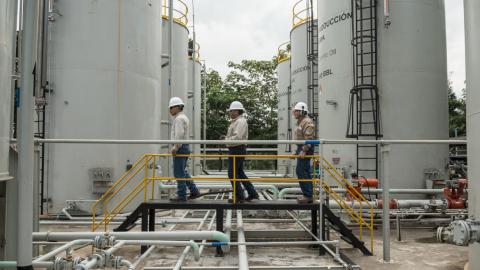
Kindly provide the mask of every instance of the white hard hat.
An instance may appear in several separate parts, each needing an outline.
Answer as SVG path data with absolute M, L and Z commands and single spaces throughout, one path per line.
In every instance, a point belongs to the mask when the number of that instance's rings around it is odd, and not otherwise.
M 295 106 L 294 110 L 298 110 L 303 111 L 301 110 L 308 112 L 308 109 L 307 105 L 303 102 L 298 102 Z
M 245 110 L 241 102 L 235 101 L 231 103 L 229 110 L 241 110 L 245 111 Z
M 181 105 L 184 105 L 183 101 L 178 97 L 175 97 L 171 98 L 169 103 L 169 107 Z

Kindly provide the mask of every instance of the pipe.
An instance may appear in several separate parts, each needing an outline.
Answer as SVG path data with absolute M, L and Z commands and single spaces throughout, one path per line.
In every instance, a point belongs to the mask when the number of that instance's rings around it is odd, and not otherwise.
M 17 266 L 17 262 L 15 261 L 0 261 L 0 268 L 16 268 Z
M 49 260 L 53 258 L 60 253 L 69 249 L 75 245 L 90 244 L 92 243 L 92 240 L 72 240 L 72 241 L 44 255 L 43 255 L 32 262 L 35 263 Z
M 210 240 L 216 240 L 222 242 L 229 242 L 229 238 L 223 233 L 215 231 L 210 232 L 204 231 L 196 232 L 198 231 L 191 231 L 173 232 L 111 232 L 107 233 L 101 232 L 35 232 L 32 237 L 33 241 L 70 241 L 78 239 L 92 239 L 98 236 L 108 235 L 117 237 L 120 240 L 153 240 L 151 239 L 160 240 L 201 240 L 205 239 Z
M 157 247 L 156 245 L 152 245 L 143 253 L 133 265 L 130 262 L 130 265 L 126 267 L 130 270 L 134 270 L 145 258 L 149 256 L 152 251 Z M 122 261 L 123 263 L 123 260 Z
M 18 133 L 18 192 L 17 196 L 18 200 L 18 225 L 17 268 L 32 269 L 32 242 L 31 235 L 33 231 L 33 201 L 34 161 L 34 132 L 33 128 L 34 122 L 33 118 L 34 112 L 34 97 L 31 90 L 35 90 L 34 76 L 36 55 L 36 21 L 38 10 L 38 4 L 34 1 L 25 1 L 24 6 L 22 42 L 22 52 L 21 83 L 23 91 L 20 100 L 20 107 Z
M 227 211 L 225 223 L 225 234 L 230 240 L 231 236 L 231 230 L 232 214 L 233 210 L 229 209 Z M 221 248 L 223 252 L 228 252 L 230 251 L 230 247 L 229 245 L 225 245 L 221 247 Z M 229 199 L 231 199 L 233 198 L 232 193 L 229 194 Z
M 185 248 L 184 251 L 179 259 L 176 264 L 174 268 L 176 270 L 180 270 L 188 252 L 190 248 L 190 246 L 189 246 Z M 194 253 L 199 256 L 197 256 L 195 257 L 195 261 L 198 261 L 200 256 L 200 252 L 198 248 L 198 246 L 197 246 L 195 247 L 194 248 Z M 203 226 L 204 222 L 205 221 L 201 222 L 197 228 L 197 231 L 200 231 Z M 206 214 L 205 215 L 203 220 L 206 220 L 207 218 L 210 214 L 211 210 L 208 210 Z M 209 231 L 213 222 L 213 218 L 208 229 Z M 217 200 L 220 194 L 217 194 L 215 200 Z M 205 243 L 206 241 L 207 240 L 203 240 L 202 243 Z M 225 194 L 222 194 L 222 200 L 223 198 Z M 190 242 L 194 243 L 193 241 Z
M 116 251 L 124 245 L 126 244 L 126 241 L 116 241 L 114 246 L 110 248 L 106 251 L 105 252 L 107 258 L 108 258 Z
M 135 269 L 131 263 L 131 262 L 127 260 L 123 260 L 123 258 L 120 263 L 121 266 L 126 266 L 128 270 L 129 268 L 129 270 L 131 269 Z
M 389 213 L 390 207 L 390 203 L 386 203 L 383 207 L 383 218 L 382 216 L 383 222 L 383 262 L 390 262 L 390 217 Z M 383 155 L 383 161 L 384 175 L 382 183 L 383 195 L 383 200 L 386 202 L 390 202 L 389 181 L 390 181 L 389 168 L 390 168 L 389 157 L 390 145 L 381 145 L 381 151 Z
M 339 263 L 348 270 L 350 266 L 349 264 L 345 262 L 340 258 L 339 249 L 337 248 L 335 252 L 331 251 L 329 247 L 328 247 L 323 244 L 321 244 L 326 251 Z M 292 214 L 288 211 L 285 211 L 294 219 L 295 219 L 300 226 L 315 239 L 320 242 L 324 242 L 321 240 L 315 235 L 299 220 Z M 334 241 L 329 241 L 327 242 L 332 242 L 337 246 L 338 246 L 339 242 L 338 240 L 332 240 Z
M 328 265 L 323 267 L 321 266 L 273 266 L 275 267 L 269 266 L 249 266 L 250 270 L 269 270 L 273 269 L 280 270 L 318 270 L 322 269 L 339 270 L 343 270 L 347 269 L 343 266 L 337 265 Z M 182 267 L 182 270 L 238 270 L 238 266 L 212 266 L 208 267 L 202 266 L 195 266 L 191 267 Z M 146 267 L 142 270 L 172 270 L 174 267 Z M 352 269 L 358 269 L 357 267 Z
M 237 226 L 238 250 L 239 270 L 248 270 L 249 268 L 247 251 L 246 246 L 242 243 L 246 243 L 245 238 L 243 225 L 242 214 L 242 210 L 237 210 Z
M 444 194 L 444 190 L 442 189 L 389 189 L 389 193 L 392 194 L 418 194 L 433 195 Z M 279 192 L 278 197 L 280 200 L 284 198 L 285 194 L 290 193 L 300 193 L 302 189 L 298 188 L 284 188 Z M 365 188 L 362 188 L 361 191 L 362 195 L 365 195 L 369 193 L 374 194 L 379 194 L 383 192 L 383 190 L 381 189 L 371 189 L 369 190 Z M 348 191 L 344 189 L 337 188 L 333 188 L 334 193 L 347 193 Z M 468 194 L 468 190 L 466 190 L 467 192 Z
M 62 143 L 73 144 L 77 143 L 82 144 L 207 144 L 211 145 L 224 144 L 243 144 L 258 145 L 271 144 L 275 145 L 284 144 L 312 144 L 317 145 L 321 142 L 325 144 L 336 144 L 340 145 L 345 144 L 392 144 L 449 144 L 467 145 L 467 140 L 327 140 L 323 139 L 319 140 L 243 140 L 233 140 L 229 141 L 219 140 L 115 140 L 93 139 L 35 139 L 34 143 Z M 15 142 L 18 141 L 14 139 L 9 142 Z
M 231 185 L 225 185 L 221 184 L 217 185 L 213 184 L 211 185 L 197 185 L 198 190 L 199 189 L 227 189 L 231 188 Z M 254 185 L 256 189 L 270 189 L 274 192 L 274 197 L 278 198 L 278 188 L 273 185 L 258 185 L 254 183 L 253 185 Z M 166 185 L 162 183 L 160 182 L 162 181 L 157 181 L 159 188 L 164 189 L 177 189 L 177 185 Z

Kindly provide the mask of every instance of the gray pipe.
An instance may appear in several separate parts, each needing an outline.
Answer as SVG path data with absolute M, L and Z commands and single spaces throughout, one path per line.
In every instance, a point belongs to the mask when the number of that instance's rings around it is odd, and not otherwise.
M 238 236 L 237 236 L 239 244 L 238 246 L 238 250 L 239 270 L 248 270 L 249 268 L 247 251 L 246 246 L 241 244 L 246 242 L 245 239 L 243 224 L 242 215 L 242 210 L 237 210 L 237 232 Z
M 231 230 L 232 214 L 233 210 L 229 209 L 231 210 L 227 210 L 227 212 L 225 224 L 225 233 L 226 235 L 230 240 L 231 236 Z M 229 252 L 230 250 L 230 245 L 224 245 L 226 246 L 221 246 L 222 251 L 225 252 Z M 229 194 L 229 199 L 232 199 L 232 193 Z
M 91 244 L 92 242 L 92 240 L 74 240 L 70 242 L 44 255 L 43 255 L 32 262 L 35 263 L 49 260 L 53 258 L 60 253 L 69 249 L 75 245 L 87 244 Z
M 382 145 L 381 150 L 383 158 L 384 178 L 381 184 L 382 184 L 383 194 L 382 192 L 384 202 L 383 207 L 383 250 L 383 260 L 388 263 L 390 260 L 390 217 L 389 213 L 390 199 L 389 185 L 390 177 L 389 172 L 390 164 L 389 157 L 390 145 Z
M 21 81 L 22 89 L 20 101 L 20 107 L 18 133 L 18 192 L 17 196 L 18 200 L 18 229 L 17 264 L 18 268 L 32 269 L 32 241 L 31 236 L 33 229 L 33 203 L 34 159 L 34 135 L 33 125 L 34 105 L 34 97 L 31 91 L 35 89 L 34 75 L 31 74 L 34 70 L 36 55 L 36 20 L 38 12 L 38 4 L 34 1 L 24 1 L 23 32 L 23 38 L 22 49 L 23 53 L 21 70 L 22 74 Z
M 418 194 L 435 195 L 444 194 L 444 190 L 442 189 L 389 189 L 389 193 L 392 194 Z M 301 189 L 299 188 L 283 188 L 279 193 L 279 199 L 283 199 L 284 196 L 289 193 L 301 193 Z M 361 191 L 362 195 L 365 195 L 369 193 L 374 194 L 379 194 L 383 192 L 383 190 L 381 189 L 372 189 L 368 190 L 367 188 L 362 188 Z M 344 194 L 348 192 L 348 191 L 342 188 L 332 188 L 333 192 Z M 468 190 L 465 191 L 468 192 Z
M 233 140 L 229 141 L 217 140 L 115 140 L 93 139 L 35 139 L 34 142 L 39 143 L 62 143 L 73 144 L 77 143 L 82 144 L 207 144 L 211 145 L 224 144 L 243 144 L 258 145 L 271 144 L 275 145 L 286 144 L 320 144 L 321 141 L 324 144 L 336 144 L 334 145 L 351 144 L 389 144 L 452 144 L 467 145 L 467 140 L 327 140 L 323 139 L 314 141 L 300 140 Z M 9 142 L 15 142 L 18 141 L 14 139 Z
M 152 251 L 158 246 L 155 245 L 153 245 L 149 247 L 146 252 L 143 253 L 133 265 L 128 266 L 126 267 L 130 270 L 134 270 L 145 258 L 149 256 Z M 123 263 L 123 260 L 122 261 Z
M 229 242 L 229 238 L 227 238 L 225 234 L 215 231 L 208 232 L 204 231 L 196 232 L 198 231 L 183 231 L 181 232 L 111 232 L 107 233 L 101 232 L 39 232 L 33 233 L 33 241 L 70 241 L 78 239 L 92 239 L 98 236 L 108 235 L 117 237 L 120 240 L 191 240 L 201 240 L 205 239 L 210 240 L 216 240 L 222 242 Z

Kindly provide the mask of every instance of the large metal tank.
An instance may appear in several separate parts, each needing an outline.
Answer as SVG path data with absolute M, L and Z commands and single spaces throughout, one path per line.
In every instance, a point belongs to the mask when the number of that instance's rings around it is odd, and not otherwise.
M 298 102 L 304 102 L 308 105 L 311 98 L 308 88 L 309 84 L 309 79 L 310 65 L 308 59 L 308 52 L 307 43 L 309 42 L 307 34 L 307 23 L 303 23 L 298 25 L 292 29 L 290 34 L 291 46 L 291 91 L 290 106 L 292 106 Z M 296 120 L 292 120 L 292 129 L 294 129 L 296 125 Z M 310 112 L 314 108 L 309 108 Z
M 47 130 L 47 138 L 70 139 L 93 139 L 156 140 L 160 139 L 160 115 L 168 113 L 160 107 L 160 103 L 164 98 L 161 94 L 161 54 L 162 38 L 160 1 L 54 1 L 55 9 L 61 10 L 62 16 L 55 16 L 53 27 L 51 48 L 51 95 L 48 107 Z M 110 183 L 100 183 L 97 181 L 117 181 L 126 173 L 128 161 L 134 164 L 145 154 L 158 153 L 159 145 L 107 145 L 49 144 L 45 156 L 48 165 L 47 178 L 48 213 L 58 213 L 67 205 L 66 200 L 97 200 L 110 187 Z M 109 210 L 127 195 L 143 178 L 141 172 L 109 203 Z M 91 212 L 92 202 L 74 203 L 78 210 Z M 137 198 L 124 211 L 135 209 L 142 198 Z M 103 206 L 99 206 L 96 211 L 101 211 Z
M 14 51 L 13 44 L 15 33 L 15 23 L 14 19 L 15 11 L 15 0 L 0 1 L 0 83 L 0 112 L 1 118 L 0 125 L 0 181 L 6 180 L 10 178 L 8 169 L 9 151 L 9 143 L 11 127 L 10 123 L 11 107 L 12 101 L 11 97 L 12 87 L 12 63 Z
M 291 127 L 291 122 L 295 121 L 292 116 L 289 110 L 289 98 L 290 76 L 290 64 L 291 60 L 289 58 L 280 60 L 277 68 L 278 80 L 278 140 L 284 140 L 293 139 L 292 134 L 289 130 Z M 291 164 L 293 160 L 286 158 L 279 158 L 277 162 L 277 169 L 279 174 L 284 174 L 292 173 Z M 293 150 L 293 146 L 289 145 L 278 145 L 277 147 L 278 155 L 291 155 Z
M 162 97 L 163 97 L 161 105 L 163 113 L 162 114 L 161 138 L 165 140 L 169 139 L 169 135 L 171 131 L 171 124 L 173 119 L 169 112 L 169 97 L 180 97 L 186 104 L 188 97 L 188 83 L 187 79 L 188 75 L 188 67 L 187 63 L 188 55 L 188 29 L 181 23 L 175 20 L 173 21 L 173 35 L 172 62 L 166 66 L 162 68 Z M 163 16 L 162 23 L 162 33 L 163 37 L 162 46 L 162 54 L 169 54 L 170 43 L 169 42 L 169 23 L 168 16 Z M 171 158 L 162 158 L 160 163 L 164 177 L 167 176 L 173 176 L 172 168 L 173 164 Z M 161 154 L 170 154 L 167 145 L 163 145 L 161 149 Z M 167 58 L 162 59 L 162 65 L 165 65 L 170 60 Z M 170 77 L 170 68 L 168 65 L 171 65 L 172 70 L 172 74 Z M 192 108 L 187 108 L 183 111 L 186 113 Z M 170 84 L 172 89 L 170 90 Z
M 201 90 L 201 65 L 199 61 L 195 61 L 189 57 L 188 62 L 188 88 L 189 96 L 186 109 L 188 114 L 187 115 L 190 121 L 190 138 L 193 140 L 201 140 Z M 196 157 L 190 157 L 188 164 L 189 164 L 188 168 L 190 175 L 200 175 L 202 168 L 200 162 L 202 158 Z M 200 144 L 191 144 L 191 155 L 200 155 Z M 195 63 L 195 73 L 193 73 L 193 67 Z
M 390 140 L 443 140 L 448 139 L 447 72 L 446 65 L 445 9 L 443 1 L 434 1 L 429 5 L 425 5 L 423 1 L 411 0 L 409 1 L 394 1 L 390 3 L 392 23 L 389 28 L 383 28 L 383 20 L 377 19 L 378 61 L 378 85 L 380 96 L 381 120 L 383 127 L 383 139 Z M 319 26 L 319 83 L 323 91 L 319 101 L 323 105 L 330 100 L 336 101 L 337 105 L 325 106 L 320 106 L 320 137 L 327 139 L 345 139 L 348 116 L 349 91 L 353 86 L 352 74 L 353 66 L 352 62 L 351 29 L 352 21 L 349 1 L 335 1 L 335 3 L 320 1 L 318 6 Z M 448 145 L 392 145 L 390 155 L 391 188 L 426 188 L 428 180 L 448 178 Z M 348 166 L 356 170 L 356 146 L 326 146 L 324 155 L 331 162 L 335 157 L 341 166 Z M 377 18 L 383 18 L 383 1 L 379 1 L 377 9 Z M 411 198 L 416 196 L 404 195 L 397 198 Z
M 480 173 L 480 143 L 478 139 L 480 136 L 480 105 L 478 102 L 480 99 L 480 68 L 480 53 L 477 46 L 480 42 L 480 35 L 478 30 L 478 26 L 480 22 L 478 15 L 480 11 L 480 2 L 476 1 L 464 1 L 465 19 L 466 69 L 467 105 L 467 116 L 468 142 L 467 148 L 468 152 L 468 158 L 469 168 L 468 172 L 469 180 L 469 219 L 474 219 L 479 220 L 480 216 L 480 182 L 476 179 Z M 469 265 L 472 270 L 480 270 L 480 243 L 469 244 Z

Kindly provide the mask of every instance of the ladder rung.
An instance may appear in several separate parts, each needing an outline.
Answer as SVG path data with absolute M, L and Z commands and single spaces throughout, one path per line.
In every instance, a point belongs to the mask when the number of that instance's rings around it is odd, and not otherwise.
M 370 158 L 356 158 L 359 159 L 378 159 L 376 157 L 372 157 Z
M 360 147 L 362 148 L 367 147 L 377 147 L 377 145 L 369 146 L 360 145 L 357 147 L 361 148 Z
M 357 171 L 376 171 L 376 169 L 357 169 Z

